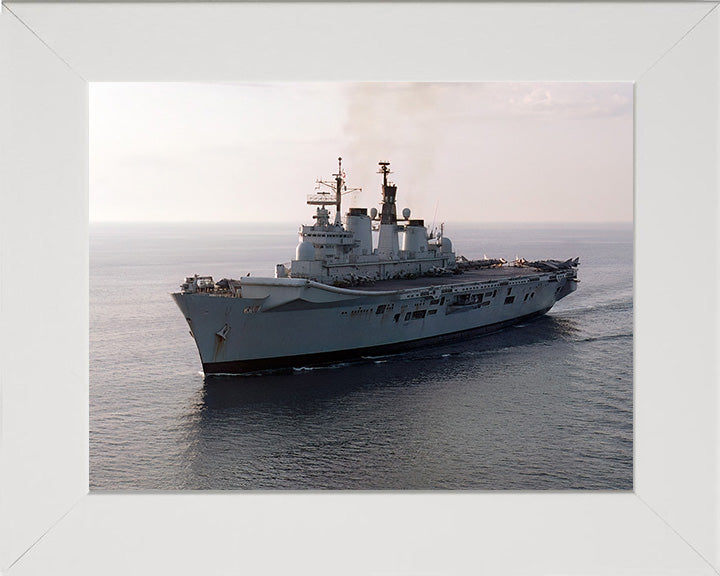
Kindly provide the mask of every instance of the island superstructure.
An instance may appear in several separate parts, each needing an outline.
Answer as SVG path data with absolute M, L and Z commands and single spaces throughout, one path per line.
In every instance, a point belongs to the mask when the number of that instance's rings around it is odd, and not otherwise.
M 318 181 L 321 192 L 307 197 L 307 205 L 317 205 L 314 225 L 301 226 L 296 254 L 289 267 L 281 264 L 276 267 L 276 278 L 303 278 L 336 286 L 365 281 L 374 281 L 426 274 L 433 271 L 452 270 L 457 265 L 451 242 L 440 235 L 428 241 L 428 235 L 423 220 L 410 219 L 410 209 L 403 209 L 401 226 L 398 221 L 396 205 L 397 187 L 387 180 L 390 173 L 388 161 L 379 163 L 383 179 L 380 214 L 374 207 L 370 212 L 365 208 L 350 208 L 343 223 L 341 219 L 341 195 L 349 191 L 345 185 L 341 159 L 338 159 L 338 172 L 332 182 Z M 328 207 L 335 204 L 335 216 L 331 223 Z M 377 246 L 373 244 L 372 227 L 374 222 L 377 233 Z M 333 193 L 326 191 L 332 185 Z
M 444 227 L 429 232 L 423 220 L 413 218 L 406 207 L 398 218 L 396 185 L 389 181 L 389 162 L 379 162 L 382 177 L 381 209 L 350 208 L 342 219 L 342 194 L 358 189 L 347 188 L 341 158 L 331 181 L 317 180 L 317 192 L 307 196 L 307 204 L 315 207 L 314 224 L 301 226 L 294 259 L 287 263 L 276 265 L 274 277 L 263 278 L 246 276 L 214 282 L 211 276 L 187 276 L 180 291 L 171 295 L 187 320 L 206 374 L 239 373 L 323 364 L 340 360 L 394 353 L 415 347 L 488 332 L 546 313 L 559 300 L 576 289 L 578 259 L 530 261 L 518 259 L 510 264 L 503 259 L 469 260 L 454 253 L 452 242 L 444 234 Z

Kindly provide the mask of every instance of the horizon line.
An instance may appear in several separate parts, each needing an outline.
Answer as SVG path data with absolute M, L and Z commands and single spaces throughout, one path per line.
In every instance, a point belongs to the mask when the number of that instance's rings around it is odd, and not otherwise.
M 89 220 L 88 224 L 152 224 L 157 225 L 180 224 L 264 224 L 290 224 L 297 225 L 297 221 L 289 220 Z M 469 225 L 475 224 L 480 225 L 509 224 L 518 225 L 576 225 L 580 224 L 585 225 L 634 225 L 634 220 L 623 220 L 589 221 L 580 220 L 572 221 L 515 221 L 508 220 L 504 221 L 454 221 L 450 224 Z

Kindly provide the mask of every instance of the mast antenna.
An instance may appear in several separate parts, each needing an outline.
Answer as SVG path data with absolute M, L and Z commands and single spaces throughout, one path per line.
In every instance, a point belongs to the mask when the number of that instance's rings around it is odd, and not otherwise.
M 325 181 L 320 179 L 316 180 L 316 190 L 320 191 L 316 194 L 308 195 L 307 204 L 312 205 L 320 205 L 324 208 L 325 206 L 334 204 L 336 209 L 334 224 L 337 226 L 341 226 L 341 199 L 343 194 L 356 191 L 361 191 L 361 188 L 348 188 L 345 183 L 345 174 L 342 168 L 342 158 L 338 156 L 338 172 L 332 175 L 335 181 Z M 331 193 L 322 188 L 328 188 L 334 191 L 334 201 Z
M 342 169 L 342 158 L 338 156 L 338 173 L 334 175 L 336 183 L 336 209 L 335 224 L 340 225 L 341 205 L 342 187 L 344 183 L 344 175 Z
M 384 161 L 382 161 L 378 163 L 380 167 L 380 169 L 378 173 L 383 175 L 383 186 L 388 186 L 387 177 L 391 172 L 389 169 L 389 164 L 391 163 Z

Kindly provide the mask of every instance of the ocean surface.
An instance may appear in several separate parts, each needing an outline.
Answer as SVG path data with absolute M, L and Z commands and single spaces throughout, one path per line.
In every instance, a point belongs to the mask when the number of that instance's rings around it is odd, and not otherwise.
M 290 261 L 297 241 L 297 225 L 198 224 L 92 224 L 90 236 L 90 485 L 92 490 L 264 489 L 353 489 L 632 490 L 633 467 L 633 235 L 631 226 L 446 226 L 457 253 L 469 257 L 580 258 L 578 290 L 560 302 L 544 317 L 492 334 L 379 359 L 264 375 L 204 378 L 196 349 L 183 317 L 169 296 L 186 276 L 196 273 L 216 278 L 272 275 L 276 263 Z

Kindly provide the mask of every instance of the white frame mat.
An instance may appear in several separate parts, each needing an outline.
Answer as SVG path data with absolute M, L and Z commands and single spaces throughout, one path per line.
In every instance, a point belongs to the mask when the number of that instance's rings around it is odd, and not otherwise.
M 14 576 L 54 574 L 356 574 L 360 575 L 519 574 L 647 574 L 710 575 L 720 573 L 720 454 L 718 374 L 718 207 L 720 11 L 716 2 L 615 3 L 225 3 L 46 3 L 6 2 L 0 14 L 0 572 Z M 635 429 L 634 491 L 615 493 L 576 492 L 358 493 L 88 493 L 88 81 L 168 81 L 369 80 L 386 81 L 626 81 L 635 83 Z

